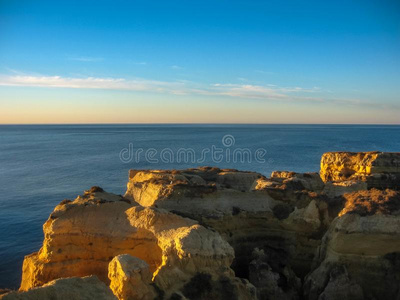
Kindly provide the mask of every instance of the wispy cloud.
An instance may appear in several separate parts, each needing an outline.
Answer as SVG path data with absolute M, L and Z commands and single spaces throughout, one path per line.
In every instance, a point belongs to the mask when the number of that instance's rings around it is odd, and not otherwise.
M 104 58 L 100 57 L 96 57 L 80 56 L 72 56 L 67 58 L 72 61 L 89 62 L 99 62 L 104 60 Z
M 193 94 L 236 97 L 243 98 L 285 100 L 295 99 L 289 94 L 295 92 L 309 92 L 313 90 L 303 89 L 298 87 L 290 88 L 275 87 L 244 84 L 224 84 L 218 83 L 210 85 L 204 85 L 198 84 L 188 81 L 158 81 L 139 78 L 135 79 L 113 78 L 81 77 L 43 76 L 18 74 L 9 76 L 0 76 L 0 85 L 7 86 L 21 86 L 36 87 L 59 88 L 90 89 L 122 90 L 141 91 L 176 94 L 182 95 Z
M 0 86 L 18 86 L 31 87 L 54 88 L 89 89 L 120 90 L 136 91 L 180 95 L 191 95 L 218 96 L 247 99 L 253 99 L 277 101 L 292 102 L 325 103 L 332 103 L 340 105 L 349 105 L 353 106 L 366 105 L 383 108 L 388 108 L 387 104 L 364 101 L 359 99 L 327 98 L 322 97 L 319 88 L 315 87 L 311 88 L 295 87 L 281 87 L 273 85 L 263 85 L 220 83 L 208 85 L 183 80 L 177 81 L 159 81 L 140 78 L 133 79 L 117 78 L 83 77 L 73 77 L 51 76 L 29 75 L 19 73 L 11 75 L 0 75 Z M 388 106 L 399 109 L 400 107 L 392 104 Z
M 36 87 L 59 88 L 90 89 L 121 90 L 142 91 L 165 92 L 172 92 L 179 89 L 184 84 L 177 82 L 168 82 L 140 79 L 127 80 L 122 78 L 100 78 L 94 77 L 78 78 L 55 76 L 40 76 L 19 75 L 15 76 L 0 76 L 0 85 L 7 86 L 19 86 Z
M 173 65 L 172 64 L 171 69 L 177 70 L 181 70 L 185 68 L 182 67 L 177 65 Z

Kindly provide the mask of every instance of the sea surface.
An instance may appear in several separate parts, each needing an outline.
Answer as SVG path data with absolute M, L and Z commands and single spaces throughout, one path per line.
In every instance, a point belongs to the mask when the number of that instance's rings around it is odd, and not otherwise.
M 42 226 L 55 206 L 64 199 L 73 199 L 91 186 L 98 185 L 110 192 L 124 195 L 129 169 L 179 169 L 207 165 L 255 171 L 269 176 L 272 170 L 288 170 L 300 172 L 319 171 L 320 156 L 326 151 L 400 151 L 400 126 L 318 125 L 34 125 L 1 125 L 0 130 L 0 288 L 18 288 L 20 281 L 23 256 L 39 250 L 43 239 Z

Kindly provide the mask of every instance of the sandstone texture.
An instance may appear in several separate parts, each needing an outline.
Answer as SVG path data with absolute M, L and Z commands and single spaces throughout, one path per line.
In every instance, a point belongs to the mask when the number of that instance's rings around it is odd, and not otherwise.
M 234 258 L 234 250 L 219 234 L 199 225 L 197 221 L 185 218 L 157 208 L 145 208 L 120 196 L 110 194 L 98 188 L 93 188 L 72 201 L 64 201 L 56 207 L 43 227 L 45 235 L 43 245 L 39 252 L 27 256 L 24 261 L 22 280 L 20 290 L 24 291 L 44 284 L 56 278 L 95 275 L 112 288 L 121 299 L 129 299 L 123 295 L 129 295 L 129 285 L 139 287 L 143 290 L 135 292 L 137 297 L 140 293 L 145 299 L 154 291 L 149 285 L 146 267 L 141 271 L 139 276 L 130 273 L 136 269 L 132 260 L 146 262 L 151 279 L 162 292 L 167 294 L 177 290 L 200 271 L 216 277 L 221 276 L 234 277 L 234 273 L 230 267 Z M 120 280 L 126 277 L 126 282 L 116 283 L 116 277 Z M 128 259 L 120 254 L 130 255 L 133 259 Z
M 324 216 L 327 204 L 319 199 L 318 193 L 324 189 L 324 183 L 317 173 L 274 172 L 270 179 L 256 173 L 214 168 L 201 168 L 178 171 L 159 170 L 159 171 L 131 170 L 125 197 L 144 206 L 163 208 L 171 212 L 197 220 L 202 224 L 215 230 L 232 245 L 235 251 L 234 270 L 241 276 L 248 277 L 248 268 L 251 258 L 251 253 L 256 247 L 267 250 L 271 248 L 280 250 L 283 256 L 289 256 L 292 261 L 293 267 L 299 274 L 306 274 L 310 269 L 316 247 L 319 245 L 321 227 L 325 226 Z
M 346 195 L 347 201 L 343 209 L 325 234 L 315 260 L 316 269 L 307 276 L 305 286 L 308 299 L 318 299 L 323 294 L 330 294 L 333 286 L 349 282 L 348 287 L 349 292 L 353 290 L 351 286 L 357 285 L 357 290 L 361 290 L 367 299 L 397 299 L 400 295 L 400 227 L 399 192 L 370 190 Z M 361 293 L 357 292 L 357 298 L 362 300 Z M 353 299 L 350 293 L 346 299 Z
M 321 177 L 325 182 L 330 181 L 346 181 L 351 180 L 362 181 L 367 183 L 368 188 L 387 188 L 398 189 L 400 182 L 400 153 L 376 152 L 328 152 L 323 155 L 321 161 L 321 169 L 320 173 Z
M 126 300 L 127 299 L 133 299 L 150 300 L 156 298 L 156 293 L 154 289 L 151 285 L 152 281 L 152 274 L 150 271 L 149 265 L 144 261 L 140 259 L 126 254 L 116 256 L 110 263 L 108 271 L 108 276 L 110 280 L 110 287 L 116 296 L 120 299 Z
M 83 300 L 117 300 L 117 299 L 109 288 L 95 276 L 82 277 L 84 278 L 75 277 L 58 279 L 45 284 L 40 287 L 34 288 L 24 292 L 11 292 L 0 296 L 0 299 L 5 300 Z
M 176 211 L 195 218 L 200 216 L 206 218 L 219 218 L 228 214 L 232 215 L 236 209 L 245 209 L 249 211 L 266 211 L 270 210 L 268 195 L 251 194 L 251 190 L 254 180 L 263 176 L 253 172 L 241 172 L 234 170 L 223 170 L 216 168 L 205 168 L 193 169 L 178 171 L 161 170 L 155 171 L 144 171 L 131 170 L 126 192 L 125 197 L 133 200 L 145 207 L 154 206 L 172 211 Z
M 72 201 L 64 200 L 56 207 L 43 227 L 44 237 L 43 245 L 39 251 L 25 257 L 20 292 L 12 292 L 0 296 L 14 297 L 28 295 L 63 280 L 97 280 L 94 286 L 103 287 L 121 300 L 134 299 L 236 299 L 240 300 L 255 299 L 400 299 L 400 230 L 399 153 L 369 152 L 365 153 L 334 152 L 323 154 L 320 173 L 299 173 L 287 171 L 274 171 L 269 178 L 258 173 L 211 167 L 205 167 L 183 170 L 130 170 L 125 196 L 108 193 L 98 187 L 93 187 Z

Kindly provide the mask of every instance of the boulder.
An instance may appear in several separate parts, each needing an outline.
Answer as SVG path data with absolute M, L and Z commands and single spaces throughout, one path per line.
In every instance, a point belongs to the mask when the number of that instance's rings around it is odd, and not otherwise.
M 216 277 L 222 275 L 234 278 L 234 274 L 230 267 L 234 258 L 234 252 L 232 248 L 219 234 L 200 225 L 195 221 L 179 216 L 157 208 L 144 208 L 139 206 L 133 207 L 126 211 L 127 217 L 132 227 L 137 228 L 139 232 L 142 232 L 156 240 L 161 253 L 160 257 L 161 263 L 153 273 L 153 280 L 159 288 L 167 293 L 181 288 L 183 284 L 189 280 L 196 274 L 202 272 L 209 273 Z
M 127 254 L 117 256 L 110 262 L 108 270 L 108 276 L 110 280 L 110 287 L 114 294 L 121 300 L 129 300 L 133 299 L 138 300 L 151 300 L 157 297 L 153 286 L 151 286 L 152 280 L 152 274 L 150 271 L 149 265 L 144 261 L 140 259 Z

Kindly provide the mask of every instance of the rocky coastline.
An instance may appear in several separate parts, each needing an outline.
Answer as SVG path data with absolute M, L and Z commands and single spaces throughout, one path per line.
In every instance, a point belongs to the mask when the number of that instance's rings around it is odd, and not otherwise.
M 330 152 L 322 155 L 320 173 L 298 173 L 287 171 L 274 171 L 269 178 L 258 173 L 209 167 L 181 170 L 130 170 L 125 196 L 112 194 L 94 186 L 74 200 L 64 200 L 56 207 L 43 226 L 44 240 L 40 250 L 25 257 L 20 289 L 1 294 L 0 299 L 142 299 L 239 299 L 308 299 L 313 300 L 344 299 L 400 299 L 400 153 L 366 152 Z

